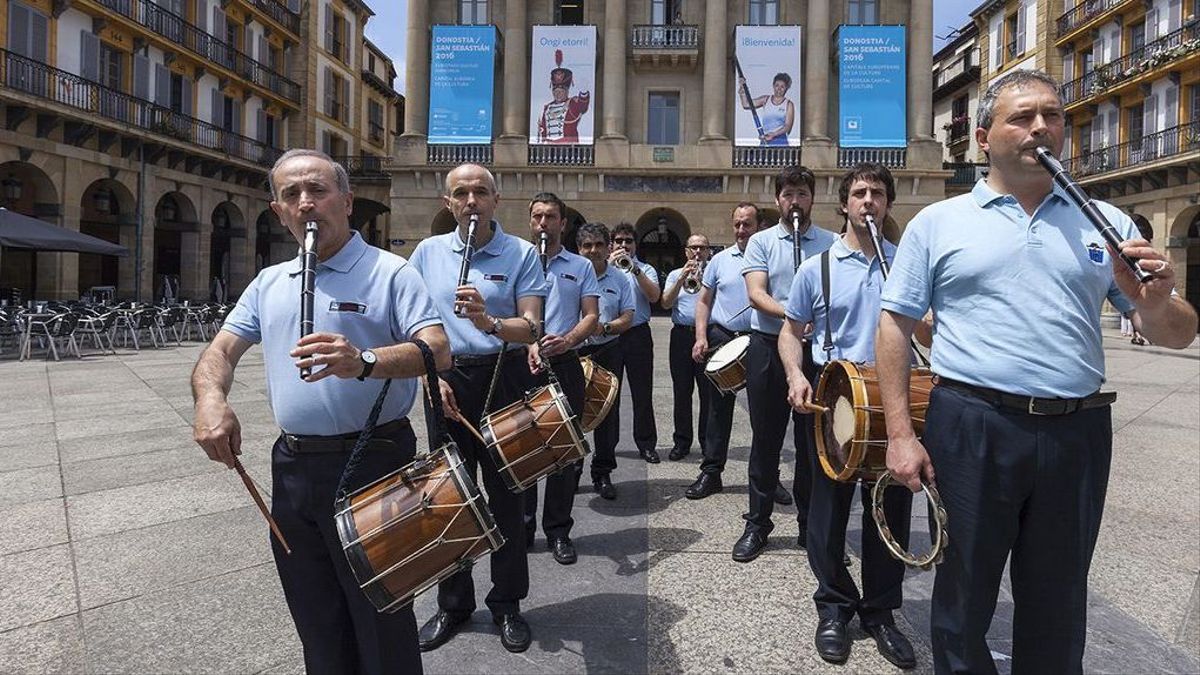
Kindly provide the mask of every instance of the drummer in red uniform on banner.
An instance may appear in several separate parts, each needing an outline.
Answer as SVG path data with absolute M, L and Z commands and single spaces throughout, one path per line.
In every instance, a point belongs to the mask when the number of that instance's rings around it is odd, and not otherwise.
M 590 91 L 583 91 L 574 96 L 570 96 L 570 90 L 574 83 L 572 70 L 562 67 L 563 55 L 562 50 L 555 50 L 555 67 L 550 74 L 550 84 L 553 100 L 545 105 L 538 121 L 538 142 L 545 143 L 580 144 L 579 127 L 583 115 L 590 109 Z

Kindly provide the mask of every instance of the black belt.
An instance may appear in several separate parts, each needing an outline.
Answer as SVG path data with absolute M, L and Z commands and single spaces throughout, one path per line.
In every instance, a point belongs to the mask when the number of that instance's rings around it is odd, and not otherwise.
M 938 386 L 946 386 L 969 394 L 1007 411 L 1031 415 L 1054 416 L 1071 414 L 1079 411 L 1111 405 L 1117 398 L 1116 392 L 1097 392 L 1085 397 L 1069 399 L 1059 398 L 1044 398 L 1016 395 L 989 388 L 966 383 L 944 377 L 938 376 L 935 381 Z
M 308 435 L 281 434 L 287 448 L 294 453 L 315 453 L 348 452 L 352 449 L 362 431 L 356 431 L 345 434 L 328 436 Z M 389 436 L 410 427 L 410 422 L 406 416 L 375 427 L 372 441 L 384 436 Z
M 498 353 L 482 354 L 477 355 L 473 354 L 453 355 L 453 366 L 457 368 L 464 367 L 494 366 L 498 359 Z
M 573 361 L 579 361 L 579 353 L 574 349 L 569 350 L 556 356 L 548 358 L 547 361 L 549 365 L 554 366 Z

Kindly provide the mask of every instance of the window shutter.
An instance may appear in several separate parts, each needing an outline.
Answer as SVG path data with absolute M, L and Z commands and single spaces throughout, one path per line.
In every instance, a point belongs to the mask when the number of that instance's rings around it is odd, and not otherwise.
M 28 29 L 31 18 L 32 11 L 22 4 L 10 3 L 9 8 L 8 48 L 19 55 L 32 58 L 29 42 L 30 35 Z
M 1170 0 L 1168 4 L 1168 33 L 1172 32 L 1180 28 L 1182 21 L 1182 4 L 1181 0 Z
M 48 44 L 48 20 L 46 16 L 36 11 L 30 11 L 30 50 L 27 56 L 41 63 L 45 63 L 49 60 L 47 54 Z M 16 6 L 10 4 L 10 8 Z
M 165 107 L 169 107 L 171 103 L 170 91 L 171 85 L 171 75 L 169 69 L 162 64 L 156 64 L 154 69 L 155 89 L 154 100 L 156 104 Z
M 327 130 L 322 132 L 322 139 L 323 151 L 327 154 L 332 154 L 332 134 Z
M 144 100 L 150 100 L 150 62 L 148 57 L 140 54 L 134 54 L 133 61 L 133 91 L 135 96 Z
M 194 117 L 195 113 L 193 105 L 193 89 L 194 83 L 186 76 L 182 78 L 182 103 L 181 107 L 183 114 Z
M 1145 100 L 1144 104 L 1143 123 L 1143 133 L 1147 136 L 1158 132 L 1158 94 L 1153 94 Z
M 261 108 L 257 110 L 256 131 L 256 139 L 260 142 L 265 143 L 269 143 L 269 139 L 267 137 L 267 132 L 266 111 Z
M 325 50 L 333 54 L 334 50 L 335 35 L 334 28 L 334 14 L 332 5 L 328 4 L 325 7 Z
M 1145 21 L 1145 41 L 1149 43 L 1157 39 L 1159 35 L 1159 10 L 1156 6 L 1147 10 Z
M 258 42 L 258 49 L 257 60 L 273 69 L 277 67 L 275 64 L 271 64 L 270 51 L 270 46 L 268 40 L 264 37 L 260 36 Z
M 1178 87 L 1171 86 L 1166 89 L 1165 96 L 1164 124 L 1162 128 L 1163 130 L 1172 128 L 1178 125 Z
M 1062 157 L 1072 157 L 1072 139 L 1073 129 L 1071 125 L 1066 125 L 1064 129 L 1064 143 L 1062 153 Z
M 324 84 L 324 91 L 322 112 L 328 115 L 335 115 L 336 113 L 333 109 L 334 81 L 332 70 L 327 66 L 325 71 Z
M 1016 49 L 1018 54 L 1024 53 L 1025 49 L 1026 29 L 1026 8 L 1023 2 L 1018 8 L 1016 36 L 1015 35 Z
M 991 32 L 991 39 L 993 47 L 992 71 L 995 72 L 999 70 L 1003 63 L 1003 47 L 1002 32 L 997 25 Z
M 233 100 L 233 127 L 232 131 L 238 134 L 242 134 L 243 128 L 243 122 L 242 118 L 243 114 L 243 105 L 241 101 Z
M 1110 33 L 1107 45 L 1108 57 L 1107 62 L 1115 61 L 1120 56 L 1121 48 L 1121 33 L 1120 29 L 1113 29 Z
M 195 18 L 196 26 L 203 32 L 207 32 L 207 14 L 205 10 L 205 5 L 204 0 L 192 0 L 194 9 L 192 14 Z
M 282 124 L 280 120 L 271 120 L 275 123 L 271 126 L 272 134 L 270 141 L 271 145 L 277 148 L 282 147 L 281 139 L 282 133 Z
M 213 125 L 223 129 L 223 101 L 224 97 L 219 89 L 215 88 L 211 90 L 211 109 L 210 120 Z
M 1108 139 L 1107 144 L 1109 147 L 1118 145 L 1119 140 L 1118 136 L 1119 132 L 1118 124 L 1119 120 L 1119 110 L 1111 110 L 1108 115 Z
M 1070 82 L 1074 79 L 1074 69 L 1075 55 L 1073 51 L 1064 57 L 1063 64 L 1063 82 Z
M 351 123 L 350 110 L 350 81 L 348 79 L 342 81 L 343 92 L 342 101 L 342 115 L 341 120 L 348 125 Z
M 81 30 L 81 62 L 80 62 L 81 74 L 84 79 L 95 81 L 99 81 L 99 61 L 100 41 L 98 36 L 86 30 Z

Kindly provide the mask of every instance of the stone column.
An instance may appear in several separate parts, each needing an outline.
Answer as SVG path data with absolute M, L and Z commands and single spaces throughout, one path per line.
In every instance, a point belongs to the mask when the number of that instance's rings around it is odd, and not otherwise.
M 932 33 L 933 13 L 931 0 L 911 0 L 910 4 L 909 23 L 907 33 L 908 68 L 907 77 L 908 137 L 913 140 L 932 140 Z
M 807 25 L 804 29 L 804 37 L 806 41 L 804 71 L 805 75 L 802 89 L 803 95 L 803 136 L 806 144 L 810 141 L 829 141 L 828 117 L 829 103 L 829 80 L 832 74 L 829 64 L 830 34 L 830 15 L 828 3 L 822 2 L 809 2 L 807 10 Z M 912 0 L 912 2 L 929 2 L 932 0 Z
M 528 128 L 529 66 L 529 33 L 526 20 L 526 0 L 507 0 L 505 5 L 504 48 L 504 113 L 502 137 L 515 138 L 525 138 Z
M 428 113 L 430 45 L 429 0 L 409 0 L 407 25 L 405 121 L 403 137 L 416 137 L 423 139 L 427 134 L 427 117 Z
M 726 2 L 722 0 L 707 0 L 705 14 L 703 90 L 703 133 L 699 142 L 724 142 L 728 140 L 725 124 L 730 93 L 728 89 L 728 77 L 730 66 L 727 50 L 729 39 L 726 16 L 727 16 Z
M 603 73 L 604 82 L 603 91 L 603 139 L 626 140 L 626 81 L 628 28 L 626 24 L 626 0 L 605 0 L 605 15 Z

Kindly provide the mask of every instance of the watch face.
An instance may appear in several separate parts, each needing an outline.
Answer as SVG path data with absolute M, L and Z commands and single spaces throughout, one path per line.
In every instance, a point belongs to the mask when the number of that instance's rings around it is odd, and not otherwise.
M 377 358 L 375 354 L 371 351 L 367 350 L 361 353 L 361 357 L 364 362 L 372 364 L 376 362 Z

